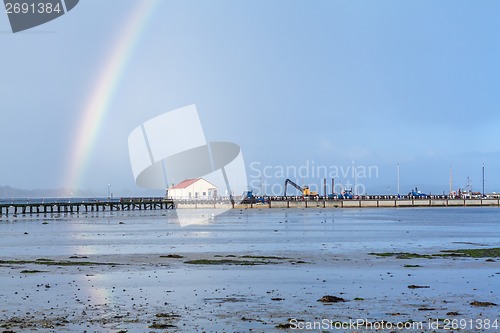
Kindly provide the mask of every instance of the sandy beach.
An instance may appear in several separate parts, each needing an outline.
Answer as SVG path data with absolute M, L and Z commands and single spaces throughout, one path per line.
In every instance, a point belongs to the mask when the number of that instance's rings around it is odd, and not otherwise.
M 0 332 L 204 332 L 323 332 L 500 332 L 500 266 L 499 261 L 500 233 L 499 208 L 428 208 L 424 209 L 236 210 L 211 218 L 206 224 L 181 227 L 175 223 L 174 211 L 113 212 L 73 215 L 23 216 L 0 219 L 1 240 L 0 247 Z

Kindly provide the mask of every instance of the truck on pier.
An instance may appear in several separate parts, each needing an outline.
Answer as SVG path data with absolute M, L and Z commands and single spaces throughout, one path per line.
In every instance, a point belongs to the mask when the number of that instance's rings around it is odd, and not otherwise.
M 352 188 L 346 188 L 339 194 L 338 195 L 338 199 L 354 199 L 353 192 Z
M 428 197 L 428 195 L 424 193 L 423 193 L 416 188 L 418 187 L 415 187 L 415 189 L 411 191 L 408 195 L 413 197 L 420 198 L 424 198 Z
M 267 197 L 257 197 L 254 195 L 252 190 L 248 190 L 248 191 L 243 192 L 242 199 L 241 203 L 245 204 L 266 203 L 269 201 L 265 198 Z

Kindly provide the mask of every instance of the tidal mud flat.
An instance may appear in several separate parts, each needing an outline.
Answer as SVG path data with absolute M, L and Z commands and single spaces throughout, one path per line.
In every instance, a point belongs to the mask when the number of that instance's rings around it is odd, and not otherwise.
M 500 292 L 500 210 L 496 208 L 432 208 L 428 209 L 298 210 L 232 210 L 223 215 L 210 218 L 206 224 L 181 227 L 173 222 L 172 212 L 142 212 L 25 217 L 0 220 L 0 296 L 3 301 L 0 310 L 0 332 L 287 332 L 305 331 L 354 332 L 450 332 L 459 327 L 461 332 L 499 332 Z

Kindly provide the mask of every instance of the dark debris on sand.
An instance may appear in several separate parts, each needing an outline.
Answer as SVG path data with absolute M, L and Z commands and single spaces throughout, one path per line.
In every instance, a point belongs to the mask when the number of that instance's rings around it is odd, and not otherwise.
M 330 303 L 334 303 L 345 302 L 347 301 L 343 298 L 335 296 L 330 295 L 326 295 L 317 300 L 319 301 L 317 302 Z
M 484 307 L 497 306 L 497 304 L 496 303 L 488 302 L 476 301 L 474 301 L 470 303 L 470 305 L 480 307 Z

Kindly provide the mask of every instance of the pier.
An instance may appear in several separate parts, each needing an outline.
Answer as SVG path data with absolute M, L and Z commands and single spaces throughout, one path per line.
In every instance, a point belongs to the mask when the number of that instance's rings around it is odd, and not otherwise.
M 241 209 L 252 208 L 323 208 L 327 209 L 342 208 L 398 208 L 449 207 L 500 207 L 500 198 L 467 199 L 435 198 L 399 198 L 393 197 L 383 198 L 333 199 L 328 198 L 274 197 L 269 198 L 263 203 L 254 202 L 246 203 L 204 200 L 176 201 L 164 198 L 134 198 L 123 198 L 116 200 L 104 200 L 86 199 L 45 202 L 41 199 L 31 202 L 27 201 L 13 200 L 9 203 L 0 202 L 0 217 L 12 215 L 57 214 L 75 214 L 93 212 L 118 211 L 153 210 L 165 210 L 177 208 L 182 209 L 231 208 Z
M 382 208 L 417 207 L 457 207 L 490 206 L 500 207 L 500 199 L 449 199 L 445 198 L 405 199 L 329 199 L 320 199 L 300 200 L 270 200 L 266 205 L 270 208 Z M 250 208 L 262 206 L 258 204 L 246 204 Z
M 69 199 L 62 201 L 57 200 L 45 201 L 40 199 L 30 202 L 31 201 L 12 200 L 10 203 L 0 202 L 0 216 L 5 216 L 22 214 L 22 215 L 66 213 L 79 213 L 88 212 L 111 211 L 154 210 L 174 209 L 174 204 L 173 200 L 162 198 L 122 198 L 118 200 L 113 200 L 79 199 L 73 200 Z
M 222 208 L 235 208 L 239 209 L 254 208 L 323 208 L 327 209 L 342 208 L 380 208 L 443 207 L 500 207 L 500 198 L 482 198 L 456 199 L 437 196 L 428 198 L 415 198 L 407 197 L 399 198 L 396 196 L 372 196 L 368 197 L 349 199 L 336 199 L 320 197 L 314 198 L 292 197 L 263 197 L 265 202 L 259 202 L 257 196 L 252 202 L 238 203 L 238 200 L 232 203 L 227 201 L 221 202 L 206 200 L 196 200 L 175 201 L 176 208 L 181 209 Z

